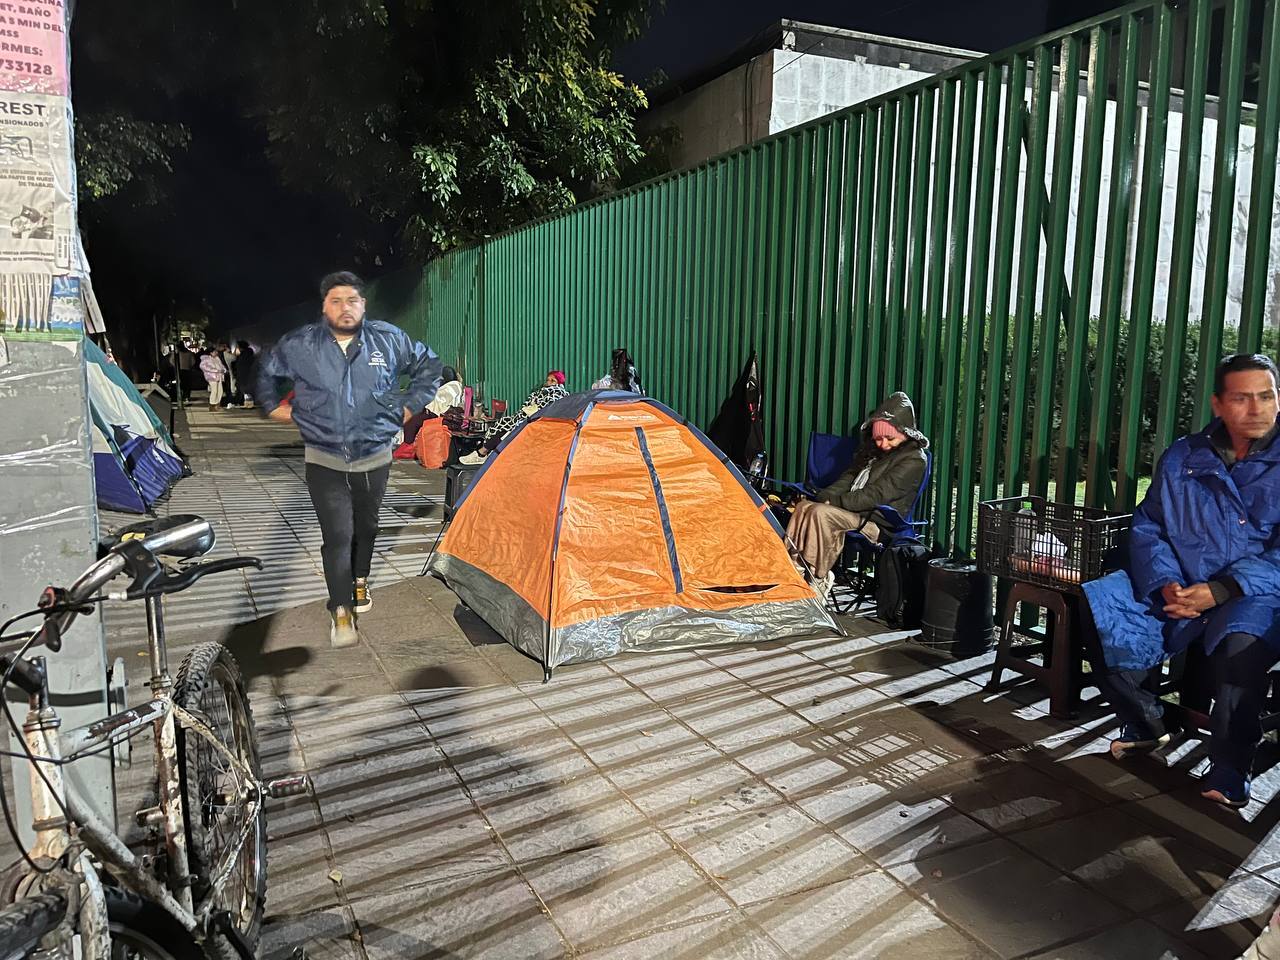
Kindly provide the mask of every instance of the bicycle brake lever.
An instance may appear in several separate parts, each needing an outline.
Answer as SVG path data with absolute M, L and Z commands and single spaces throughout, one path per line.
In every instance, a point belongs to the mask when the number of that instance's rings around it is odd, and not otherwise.
M 127 599 L 134 600 L 149 596 L 178 592 L 184 590 L 206 575 L 247 567 L 262 569 L 263 565 L 260 559 L 253 557 L 232 557 L 189 564 L 171 573 L 166 573 L 140 590 L 131 585 L 126 595 Z

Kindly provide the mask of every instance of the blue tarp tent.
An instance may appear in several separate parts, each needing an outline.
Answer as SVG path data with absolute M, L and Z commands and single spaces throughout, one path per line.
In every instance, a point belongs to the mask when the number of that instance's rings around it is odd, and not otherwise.
M 167 431 L 124 373 L 108 361 L 100 349 L 86 338 L 85 344 L 92 425 L 95 482 L 99 504 L 105 508 L 140 513 L 149 511 L 184 473 L 185 465 L 173 447 Z

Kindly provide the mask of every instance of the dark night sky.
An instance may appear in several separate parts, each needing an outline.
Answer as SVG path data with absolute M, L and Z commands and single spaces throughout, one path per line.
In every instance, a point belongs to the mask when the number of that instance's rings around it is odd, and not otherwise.
M 168 117 L 188 125 L 192 138 L 189 149 L 178 156 L 167 186 L 171 202 L 151 207 L 121 204 L 83 212 L 82 220 L 96 288 L 118 351 L 140 358 L 150 354 L 152 316 L 162 303 L 207 300 L 216 309 L 216 326 L 230 328 L 255 319 L 264 312 L 312 298 L 315 281 L 328 270 L 351 266 L 371 276 L 397 265 L 352 263 L 352 222 L 344 205 L 330 198 L 301 195 L 285 188 L 264 156 L 262 135 L 239 120 L 215 92 L 196 92 L 166 106 Z M 645 37 L 619 52 L 615 64 L 630 79 L 642 83 L 659 68 L 676 81 L 718 64 L 763 30 L 785 18 L 986 51 L 999 49 L 1120 4 L 1118 0 L 886 0 L 876 3 L 835 0 L 670 0 Z M 103 34 L 101 17 L 118 16 L 110 5 L 82 5 L 73 26 L 73 93 L 77 110 L 129 79 L 112 75 L 109 58 L 95 57 L 95 38 Z
M 666 10 L 655 19 L 647 35 L 617 54 L 617 67 L 633 79 L 642 81 L 659 68 L 675 81 L 726 58 L 760 32 L 783 18 L 991 53 L 1122 4 L 1119 0 L 886 0 L 732 0 L 667 0 Z

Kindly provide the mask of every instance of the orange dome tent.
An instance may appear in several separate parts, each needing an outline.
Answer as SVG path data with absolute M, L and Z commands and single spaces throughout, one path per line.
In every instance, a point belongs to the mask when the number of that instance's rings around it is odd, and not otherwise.
M 458 504 L 452 523 L 427 567 L 511 644 L 543 664 L 546 677 L 559 664 L 601 659 L 625 650 L 773 640 L 839 629 L 790 561 L 779 525 L 742 476 L 700 432 L 662 404 L 630 393 L 596 391 L 573 395 L 544 408 L 511 432 L 482 468 Z

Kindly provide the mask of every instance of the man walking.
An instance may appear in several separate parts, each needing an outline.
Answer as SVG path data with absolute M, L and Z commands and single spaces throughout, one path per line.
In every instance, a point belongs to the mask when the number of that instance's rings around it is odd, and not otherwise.
M 1132 517 L 1129 568 L 1084 585 L 1109 669 L 1094 676 L 1122 722 L 1120 736 L 1111 743 L 1111 754 L 1120 759 L 1159 748 L 1170 739 L 1157 693 L 1161 661 L 1199 643 L 1209 660 L 1213 693 L 1210 748 L 1211 768 L 1201 784 L 1204 798 L 1235 808 L 1248 803 L 1253 762 L 1262 733 L 1259 719 L 1270 684 L 1268 673 L 1280 659 L 1280 405 L 1276 364 L 1267 356 L 1242 354 L 1226 358 L 1217 368 L 1212 403 L 1214 418 L 1205 430 L 1176 441 L 1160 459 L 1147 496 Z
M 256 397 L 271 419 L 296 424 L 305 445 L 305 478 L 323 535 L 322 556 L 332 618 L 331 643 L 338 648 L 358 643 L 354 614 L 368 610 L 372 604 L 368 583 L 379 511 L 388 479 L 394 441 L 404 422 L 433 398 L 443 366 L 432 351 L 392 324 L 365 318 L 364 282 L 351 272 L 326 275 L 320 286 L 323 319 L 289 333 L 260 361 Z M 295 396 L 291 405 L 281 405 L 281 380 L 291 380 Z

